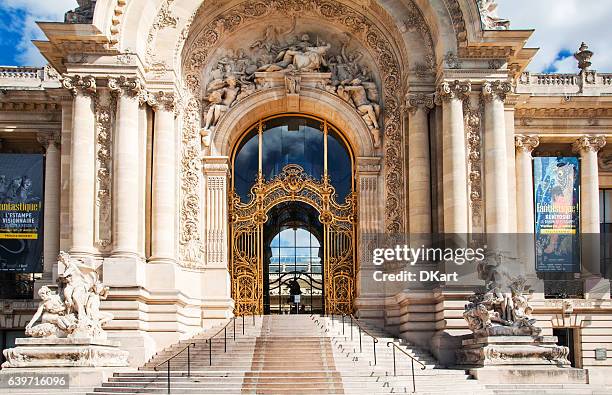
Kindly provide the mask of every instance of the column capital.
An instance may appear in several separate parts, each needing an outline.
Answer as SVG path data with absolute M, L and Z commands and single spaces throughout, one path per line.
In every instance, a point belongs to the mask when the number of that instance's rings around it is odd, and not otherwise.
M 573 152 L 581 154 L 584 152 L 592 152 L 596 153 L 606 145 L 606 141 L 605 136 L 599 135 L 586 135 L 579 138 L 573 143 L 572 148 Z
M 540 142 L 539 136 L 533 135 L 515 135 L 515 147 L 517 151 L 522 152 L 526 152 L 530 153 L 539 146 Z
M 146 92 L 144 89 L 142 81 L 137 77 L 131 77 L 122 76 L 118 77 L 108 77 L 108 88 L 114 93 L 120 95 L 127 95 L 131 97 L 138 97 L 142 103 L 147 101 Z
M 444 81 L 439 84 L 437 89 L 436 96 L 436 100 L 439 102 L 445 101 L 449 101 L 453 99 L 457 99 L 462 100 L 466 99 L 471 91 L 471 81 L 462 81 L 456 80 L 454 81 Z
M 96 81 L 94 77 L 90 75 L 85 76 L 79 75 L 71 75 L 63 74 L 61 81 L 63 87 L 71 92 L 74 97 L 79 93 L 83 95 L 92 95 L 96 93 L 97 86 L 96 85 Z
M 179 106 L 179 102 L 177 97 L 174 92 L 158 91 L 160 92 L 147 92 L 147 103 L 156 111 L 160 110 L 170 112 L 176 111 Z
M 60 146 L 60 139 L 59 134 L 55 133 L 38 133 L 36 136 L 37 141 L 47 150 L 50 145 L 53 144 L 56 146 Z
M 406 107 L 411 114 L 415 113 L 419 108 L 427 112 L 435 107 L 433 94 L 419 93 L 406 93 L 405 99 Z
M 481 95 L 485 102 L 490 102 L 494 100 L 498 100 L 504 102 L 508 93 L 512 92 L 512 84 L 507 81 L 496 80 L 492 82 L 490 81 L 485 81 L 482 86 L 482 90 Z

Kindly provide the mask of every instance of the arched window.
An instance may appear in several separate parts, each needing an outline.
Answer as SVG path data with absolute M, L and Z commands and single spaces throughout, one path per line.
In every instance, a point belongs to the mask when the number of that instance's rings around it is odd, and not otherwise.
M 295 164 L 301 166 L 313 179 L 320 180 L 324 174 L 326 164 L 329 178 L 337 193 L 336 200 L 340 203 L 344 202 L 353 187 L 353 177 L 351 153 L 348 146 L 342 137 L 333 127 L 321 120 L 302 116 L 283 116 L 265 120 L 253 127 L 243 138 L 238 145 L 234 159 L 234 188 L 243 203 L 250 200 L 249 193 L 255 182 L 260 169 L 265 180 L 270 180 L 280 173 L 287 164 Z M 324 159 L 327 152 L 327 161 Z

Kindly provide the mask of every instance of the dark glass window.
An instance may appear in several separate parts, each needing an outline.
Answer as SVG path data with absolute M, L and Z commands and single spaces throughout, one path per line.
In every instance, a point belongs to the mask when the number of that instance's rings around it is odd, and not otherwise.
M 600 211 L 600 222 L 601 244 L 601 254 L 602 272 L 609 280 L 612 276 L 612 189 L 603 189 L 599 191 Z
M 321 121 L 316 119 L 287 116 L 268 120 L 263 123 L 262 150 L 262 173 L 265 180 L 269 181 L 279 174 L 286 165 L 293 164 L 299 165 L 312 177 L 317 180 L 321 180 L 324 170 L 324 134 Z M 258 157 L 259 143 L 258 128 L 257 126 L 245 136 L 240 144 L 234 161 L 234 187 L 242 202 L 250 201 L 249 193 L 256 180 L 258 168 Z M 328 132 L 328 175 L 337 193 L 336 202 L 343 203 L 352 189 L 352 162 L 347 146 L 339 135 L 329 127 Z

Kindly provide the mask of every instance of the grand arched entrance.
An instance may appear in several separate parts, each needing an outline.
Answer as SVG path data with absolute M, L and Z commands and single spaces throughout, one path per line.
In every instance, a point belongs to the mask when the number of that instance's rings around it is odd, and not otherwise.
M 247 130 L 236 146 L 232 159 L 232 186 L 230 206 L 230 268 L 235 314 L 285 312 L 299 308 L 287 298 L 299 288 L 303 310 L 323 312 L 352 312 L 355 293 L 355 229 L 357 196 L 355 190 L 353 153 L 340 132 L 325 120 L 297 114 L 287 114 L 262 120 Z

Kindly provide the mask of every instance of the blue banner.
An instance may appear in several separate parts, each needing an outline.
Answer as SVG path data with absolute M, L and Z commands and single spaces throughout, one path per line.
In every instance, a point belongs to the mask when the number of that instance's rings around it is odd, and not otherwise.
M 579 204 L 579 186 L 580 178 L 578 157 L 535 157 L 534 162 L 535 218 L 536 248 L 536 272 L 556 272 L 575 273 L 580 272 Z
M 43 236 L 42 238 L 44 181 L 44 155 L 16 154 L 0 154 L 0 271 L 31 273 L 42 272 Z

